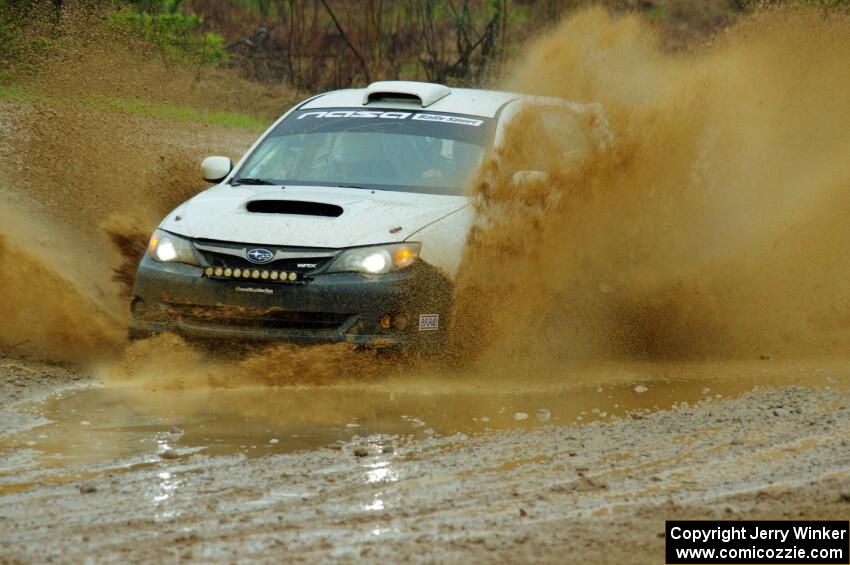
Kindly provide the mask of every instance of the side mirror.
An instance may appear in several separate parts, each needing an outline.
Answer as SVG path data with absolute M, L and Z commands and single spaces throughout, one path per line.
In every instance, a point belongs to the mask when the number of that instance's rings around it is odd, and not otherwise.
M 209 182 L 220 182 L 229 174 L 233 167 L 232 161 L 228 157 L 218 156 L 205 157 L 201 164 L 203 179 Z

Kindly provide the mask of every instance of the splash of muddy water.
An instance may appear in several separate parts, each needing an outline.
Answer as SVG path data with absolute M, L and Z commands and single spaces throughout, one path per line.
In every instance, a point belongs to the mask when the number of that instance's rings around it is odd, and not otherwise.
M 27 54 L 19 85 L 27 94 L 23 100 L 0 100 L 0 276 L 0 354 L 22 355 L 86 364 L 99 362 L 124 350 L 128 295 L 138 262 L 153 228 L 169 210 L 204 187 L 196 165 L 207 154 L 223 154 L 236 158 L 250 143 L 256 132 L 153 118 L 125 108 L 144 108 L 152 102 L 168 108 L 187 106 L 207 111 L 276 114 L 286 108 L 292 95 L 283 89 L 270 90 L 242 80 L 228 72 L 178 66 L 104 24 L 104 11 L 69 1 L 58 24 L 51 17 L 48 27 L 56 26 L 55 46 Z
M 654 31 L 634 17 L 615 18 L 598 8 L 578 14 L 532 44 L 515 66 L 506 87 L 517 91 L 603 105 L 614 137 L 604 150 L 587 138 L 576 142 L 581 151 L 564 152 L 564 132 L 540 123 L 540 111 L 525 112 L 483 166 L 473 188 L 478 214 L 459 284 L 460 342 L 478 351 L 485 366 L 494 371 L 559 367 L 566 360 L 605 358 L 646 359 L 755 358 L 761 353 L 807 355 L 843 352 L 850 337 L 850 261 L 846 260 L 850 241 L 850 96 L 850 19 L 803 11 L 762 13 L 745 20 L 710 45 L 688 54 L 665 54 Z M 544 169 L 548 175 L 514 180 L 515 171 Z
M 504 88 L 603 105 L 614 139 L 605 147 L 563 156 L 563 142 L 547 142 L 547 128 L 533 112 L 522 116 L 483 166 L 472 188 L 479 213 L 457 289 L 460 355 L 479 359 L 487 373 L 562 375 L 565 363 L 597 358 L 693 358 L 755 355 L 763 351 L 810 354 L 840 350 L 847 333 L 850 226 L 843 220 L 850 205 L 850 97 L 850 49 L 846 18 L 804 12 L 763 14 L 747 19 L 713 44 L 683 55 L 663 52 L 655 33 L 635 17 L 614 18 L 599 9 L 579 13 L 531 45 L 516 64 Z M 299 350 L 284 346 L 235 362 L 211 361 L 170 337 L 125 347 L 126 289 L 148 234 L 167 210 L 201 188 L 194 165 L 206 154 L 240 155 L 255 134 L 164 121 L 55 98 L 138 93 L 163 103 L 196 103 L 222 109 L 264 108 L 288 96 L 258 91 L 256 85 L 190 74 L 102 39 L 74 44 L 78 58 L 45 61 L 33 84 L 54 99 L 13 106 L 2 119 L 0 190 L 3 202 L 0 292 L 8 298 L 1 308 L 0 348 L 62 360 L 97 362 L 104 351 L 126 351 L 108 375 L 133 375 L 143 383 L 170 370 L 173 387 L 326 382 L 342 375 L 356 379 L 382 372 L 383 362 L 367 355 L 354 362 L 346 347 Z M 550 177 L 513 182 L 515 170 L 545 169 Z

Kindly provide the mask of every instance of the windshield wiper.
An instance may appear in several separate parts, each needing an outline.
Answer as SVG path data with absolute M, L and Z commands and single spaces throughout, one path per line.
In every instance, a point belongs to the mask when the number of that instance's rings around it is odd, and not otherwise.
M 280 184 L 273 181 L 268 180 L 259 178 L 243 177 L 234 179 L 230 182 L 231 186 L 248 185 L 275 185 Z

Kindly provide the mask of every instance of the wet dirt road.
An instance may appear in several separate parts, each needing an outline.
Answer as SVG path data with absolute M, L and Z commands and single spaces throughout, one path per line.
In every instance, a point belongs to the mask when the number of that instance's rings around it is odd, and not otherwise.
M 833 363 L 760 361 L 735 364 L 693 364 L 588 368 L 588 374 L 619 374 L 615 384 L 596 385 L 593 378 L 575 387 L 487 391 L 473 384 L 450 395 L 392 383 L 321 387 L 246 388 L 229 390 L 157 391 L 104 386 L 60 368 L 5 360 L 3 394 L 9 405 L 1 415 L 8 431 L 0 442 L 0 555 L 8 562 L 99 560 L 304 561 L 332 558 L 418 561 L 530 559 L 562 563 L 565 552 L 582 562 L 660 562 L 665 518 L 846 518 L 850 501 L 850 367 Z M 818 386 L 796 388 L 794 381 Z

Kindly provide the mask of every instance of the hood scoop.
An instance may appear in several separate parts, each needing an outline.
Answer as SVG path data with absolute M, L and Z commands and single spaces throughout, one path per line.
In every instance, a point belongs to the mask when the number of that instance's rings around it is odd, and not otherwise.
M 247 203 L 247 210 L 252 213 L 275 214 L 283 214 L 317 216 L 328 217 L 339 217 L 343 212 L 343 208 L 336 205 L 316 202 L 283 200 L 254 200 Z

